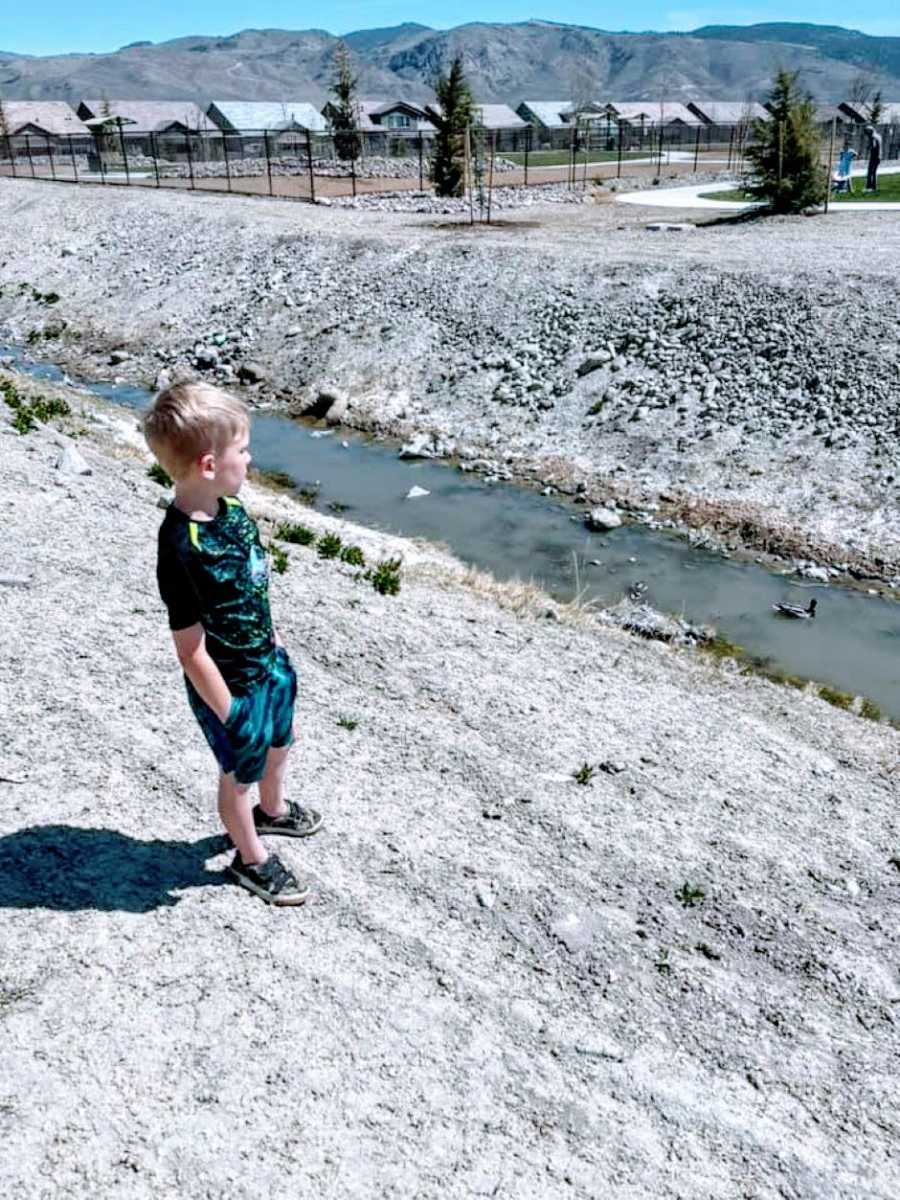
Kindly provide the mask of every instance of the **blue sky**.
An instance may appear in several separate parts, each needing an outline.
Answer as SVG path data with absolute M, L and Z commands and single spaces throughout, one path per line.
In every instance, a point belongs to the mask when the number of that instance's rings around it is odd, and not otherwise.
M 161 41 L 191 34 L 228 34 L 248 27 L 297 29 L 323 28 L 334 34 L 413 21 L 440 29 L 471 21 L 520 21 L 535 17 L 600 28 L 638 30 L 686 30 L 713 23 L 744 24 L 766 21 L 805 21 L 848 26 L 873 34 L 900 36 L 900 7 L 895 0 L 864 0 L 859 10 L 830 0 L 814 5 L 787 0 L 750 0 L 746 6 L 734 7 L 727 4 L 691 6 L 686 0 L 635 0 L 624 9 L 620 6 L 605 8 L 573 0 L 560 0 L 543 10 L 521 0 L 492 0 L 487 4 L 461 0 L 450 9 L 434 0 L 332 0 L 326 10 L 275 0 L 260 0 L 255 5 L 228 0 L 159 0 L 145 9 L 123 5 L 120 0 L 91 0 L 84 6 L 65 0 L 44 0 L 40 5 L 10 5 L 0 25 L 0 51 L 39 54 L 94 51 L 106 53 L 134 40 Z

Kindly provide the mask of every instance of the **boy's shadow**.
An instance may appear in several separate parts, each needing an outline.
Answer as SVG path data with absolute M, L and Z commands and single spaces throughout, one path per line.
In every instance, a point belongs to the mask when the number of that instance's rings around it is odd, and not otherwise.
M 217 886 L 227 882 L 221 872 L 205 870 L 205 860 L 225 850 L 226 843 L 222 836 L 207 837 L 195 842 L 137 840 L 112 830 L 59 825 L 28 827 L 0 838 L 0 908 L 44 908 L 70 912 L 85 909 L 142 913 L 178 903 L 179 897 L 171 894 L 172 889 Z

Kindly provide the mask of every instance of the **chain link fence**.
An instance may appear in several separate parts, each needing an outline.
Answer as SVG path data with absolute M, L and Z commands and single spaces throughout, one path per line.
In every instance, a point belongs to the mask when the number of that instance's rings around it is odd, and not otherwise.
M 0 135 L 0 176 L 104 186 L 170 188 L 266 196 L 308 202 L 395 191 L 433 192 L 430 175 L 435 138 L 431 134 L 390 130 L 356 133 L 359 155 L 349 159 L 339 155 L 339 137 L 300 130 L 273 131 L 136 133 L 124 128 L 109 128 L 91 135 L 49 136 L 32 134 Z M 727 126 L 618 122 L 611 120 L 574 123 L 562 130 L 472 128 L 469 140 L 467 172 L 471 189 L 491 193 L 497 186 L 527 186 L 554 183 L 581 189 L 598 179 L 716 171 L 746 178 L 746 151 L 753 137 L 751 121 Z M 867 143 L 862 126 L 836 126 L 823 129 L 823 152 L 831 164 L 843 148 L 853 148 L 864 161 Z M 884 160 L 900 156 L 900 126 L 881 126 Z

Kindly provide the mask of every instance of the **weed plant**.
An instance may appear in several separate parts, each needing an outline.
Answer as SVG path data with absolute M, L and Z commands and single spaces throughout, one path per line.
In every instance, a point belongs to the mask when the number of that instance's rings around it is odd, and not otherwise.
M 676 899 L 685 907 L 694 907 L 701 903 L 705 898 L 705 890 L 701 887 L 695 886 L 686 881 L 682 885 L 675 893 Z
M 354 731 L 358 726 L 359 722 L 357 719 L 344 715 L 338 717 L 337 723 L 339 727 L 349 731 Z
M 572 775 L 576 783 L 583 786 L 590 785 L 595 773 L 595 768 L 585 761 Z
M 155 462 L 147 470 L 147 476 L 162 487 L 168 488 L 173 485 L 173 481 L 171 477 L 160 464 Z
M 346 545 L 341 549 L 340 556 L 340 560 L 345 563 L 352 566 L 361 567 L 365 567 L 365 558 L 362 549 L 356 545 Z
M 68 403 L 61 399 L 39 396 L 27 401 L 10 381 L 0 381 L 0 394 L 7 405 L 14 413 L 12 423 L 14 430 L 23 435 L 36 429 L 38 423 L 45 423 L 56 417 L 68 416 L 71 412 Z
M 268 548 L 272 557 L 272 566 L 274 571 L 278 574 L 283 574 L 288 570 L 289 564 L 289 559 L 288 555 L 284 549 L 277 545 L 270 542 Z

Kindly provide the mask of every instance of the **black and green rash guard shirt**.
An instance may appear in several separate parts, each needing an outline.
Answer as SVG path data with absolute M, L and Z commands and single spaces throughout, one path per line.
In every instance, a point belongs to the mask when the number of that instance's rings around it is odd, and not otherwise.
M 241 693 L 249 691 L 270 672 L 274 659 L 274 637 L 268 597 L 268 565 L 256 525 L 236 498 L 224 497 L 214 520 L 203 522 L 193 521 L 171 503 L 159 531 L 157 574 L 160 595 L 168 610 L 170 629 L 179 630 L 200 622 L 204 629 L 207 649 L 231 689 Z

